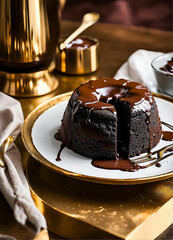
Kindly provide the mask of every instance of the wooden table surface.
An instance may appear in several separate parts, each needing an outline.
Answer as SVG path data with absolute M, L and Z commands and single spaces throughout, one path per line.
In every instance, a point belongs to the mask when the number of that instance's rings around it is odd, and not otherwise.
M 17 98 L 21 103 L 25 117 L 38 105 L 52 97 L 62 93 L 67 92 L 72 90 L 82 83 L 93 78 L 106 77 L 110 77 L 114 76 L 119 67 L 125 62 L 132 53 L 139 49 L 143 49 L 155 51 L 168 52 L 173 51 L 172 38 L 172 33 L 149 29 L 132 27 L 126 27 L 118 25 L 98 23 L 97 24 L 89 28 L 83 35 L 90 37 L 96 37 L 100 43 L 100 68 L 94 73 L 83 76 L 71 76 L 62 74 L 55 71 L 53 72 L 59 81 L 59 86 L 55 91 L 45 96 L 32 98 Z M 6 234 L 11 235 L 19 239 L 32 239 L 33 235 L 30 231 L 17 223 L 14 218 L 11 210 L 0 192 L 0 234 Z M 67 36 L 75 30 L 80 24 L 76 22 L 63 21 L 61 27 L 61 36 Z M 24 170 L 27 162 L 26 154 L 27 155 L 20 136 L 19 136 L 16 143 L 21 153 Z M 173 235 L 171 227 L 158 238 L 158 240 L 165 239 L 172 239 Z M 58 239 L 61 238 L 50 233 L 50 239 Z

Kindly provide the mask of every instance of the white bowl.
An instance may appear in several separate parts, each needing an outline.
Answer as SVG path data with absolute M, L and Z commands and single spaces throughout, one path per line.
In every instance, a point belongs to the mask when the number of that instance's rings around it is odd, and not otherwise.
M 156 58 L 152 61 L 151 66 L 153 67 L 154 71 L 157 81 L 159 87 L 161 91 L 162 91 L 167 94 L 171 96 L 173 96 L 173 73 L 169 72 L 170 71 L 165 71 L 160 68 L 162 68 L 166 65 L 168 61 L 170 61 L 173 57 L 173 52 L 169 53 L 167 53 L 160 56 Z

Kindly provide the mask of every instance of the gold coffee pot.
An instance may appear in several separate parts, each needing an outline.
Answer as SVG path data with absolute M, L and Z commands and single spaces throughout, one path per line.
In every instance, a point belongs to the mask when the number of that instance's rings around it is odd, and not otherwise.
M 59 42 L 60 24 L 61 6 L 59 0 L 0 0 L 0 89 L 9 95 L 18 96 L 23 96 L 25 97 L 42 95 L 54 90 L 58 85 L 58 81 L 51 73 L 52 67 L 52 61 L 55 55 L 56 47 Z

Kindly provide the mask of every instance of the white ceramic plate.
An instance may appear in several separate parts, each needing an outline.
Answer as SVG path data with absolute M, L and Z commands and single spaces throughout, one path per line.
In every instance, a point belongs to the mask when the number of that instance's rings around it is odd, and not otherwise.
M 65 147 L 61 154 L 61 161 L 55 161 L 60 147 L 61 142 L 56 140 L 53 135 L 60 129 L 61 122 L 66 105 L 68 101 L 58 101 L 57 105 L 54 98 L 54 103 L 49 102 L 47 109 L 44 111 L 39 112 L 39 107 L 35 111 L 35 115 L 38 115 L 34 121 L 32 113 L 28 120 L 31 124 L 31 141 L 35 148 L 36 154 L 34 154 L 34 151 L 30 149 L 25 138 L 25 129 L 27 126 L 24 127 L 23 136 L 24 142 L 26 146 L 29 151 L 36 159 L 40 161 L 44 164 L 61 173 L 65 174 L 69 176 L 76 177 L 85 180 L 103 183 L 114 184 L 136 184 L 150 182 L 159 180 L 167 178 L 173 176 L 173 155 L 167 158 L 161 162 L 161 167 L 156 167 L 155 165 L 145 169 L 139 169 L 138 171 L 132 172 L 117 170 L 110 170 L 98 168 L 94 167 L 91 163 L 92 160 L 75 153 L 71 150 Z M 173 105 L 172 103 L 160 98 L 155 98 L 157 103 L 160 115 L 161 120 L 173 125 Z M 153 149 L 153 151 L 168 144 L 173 143 L 173 141 L 169 141 L 169 142 L 161 140 L 159 144 Z M 163 126 L 163 130 L 170 130 Z M 44 104 L 41 108 L 42 110 L 44 105 L 47 106 Z M 24 124 L 28 126 L 28 123 Z M 32 119 L 32 124 L 31 121 L 31 117 Z

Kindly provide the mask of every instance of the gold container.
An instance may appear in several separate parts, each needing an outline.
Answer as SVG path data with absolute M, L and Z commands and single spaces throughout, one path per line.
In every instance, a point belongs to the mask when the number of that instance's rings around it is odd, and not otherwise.
M 0 90 L 9 95 L 17 97 L 30 97 L 41 96 L 49 93 L 56 89 L 59 83 L 57 79 L 51 72 L 52 66 L 49 69 L 31 73 L 14 73 L 0 72 Z
M 65 49 L 61 51 L 57 48 L 56 59 L 56 69 L 61 72 L 64 73 L 74 75 L 81 75 L 90 73 L 96 71 L 99 67 L 99 41 L 96 39 L 88 38 L 84 38 L 94 43 L 92 45 L 86 48 L 65 48 Z
M 42 95 L 54 90 L 58 85 L 57 80 L 52 78 L 53 84 L 49 83 L 51 75 L 47 74 L 47 70 L 54 59 L 56 51 L 56 47 L 59 42 L 61 7 L 59 0 L 1 0 L 0 3 L 0 75 L 4 77 L 0 79 L 0 86 L 1 90 L 11 95 L 17 96 L 25 96 L 25 92 L 27 92 L 27 96 L 37 96 Z M 23 88 L 27 85 L 27 88 L 20 94 L 19 88 Z M 41 89 L 33 91 L 33 85 Z M 40 85 L 41 82 L 48 83 L 44 90 L 44 84 Z M 11 90 L 6 91 L 7 87 L 3 87 L 8 84 Z M 33 84 L 28 84 L 29 80 Z M 21 82 L 22 86 L 18 86 Z

